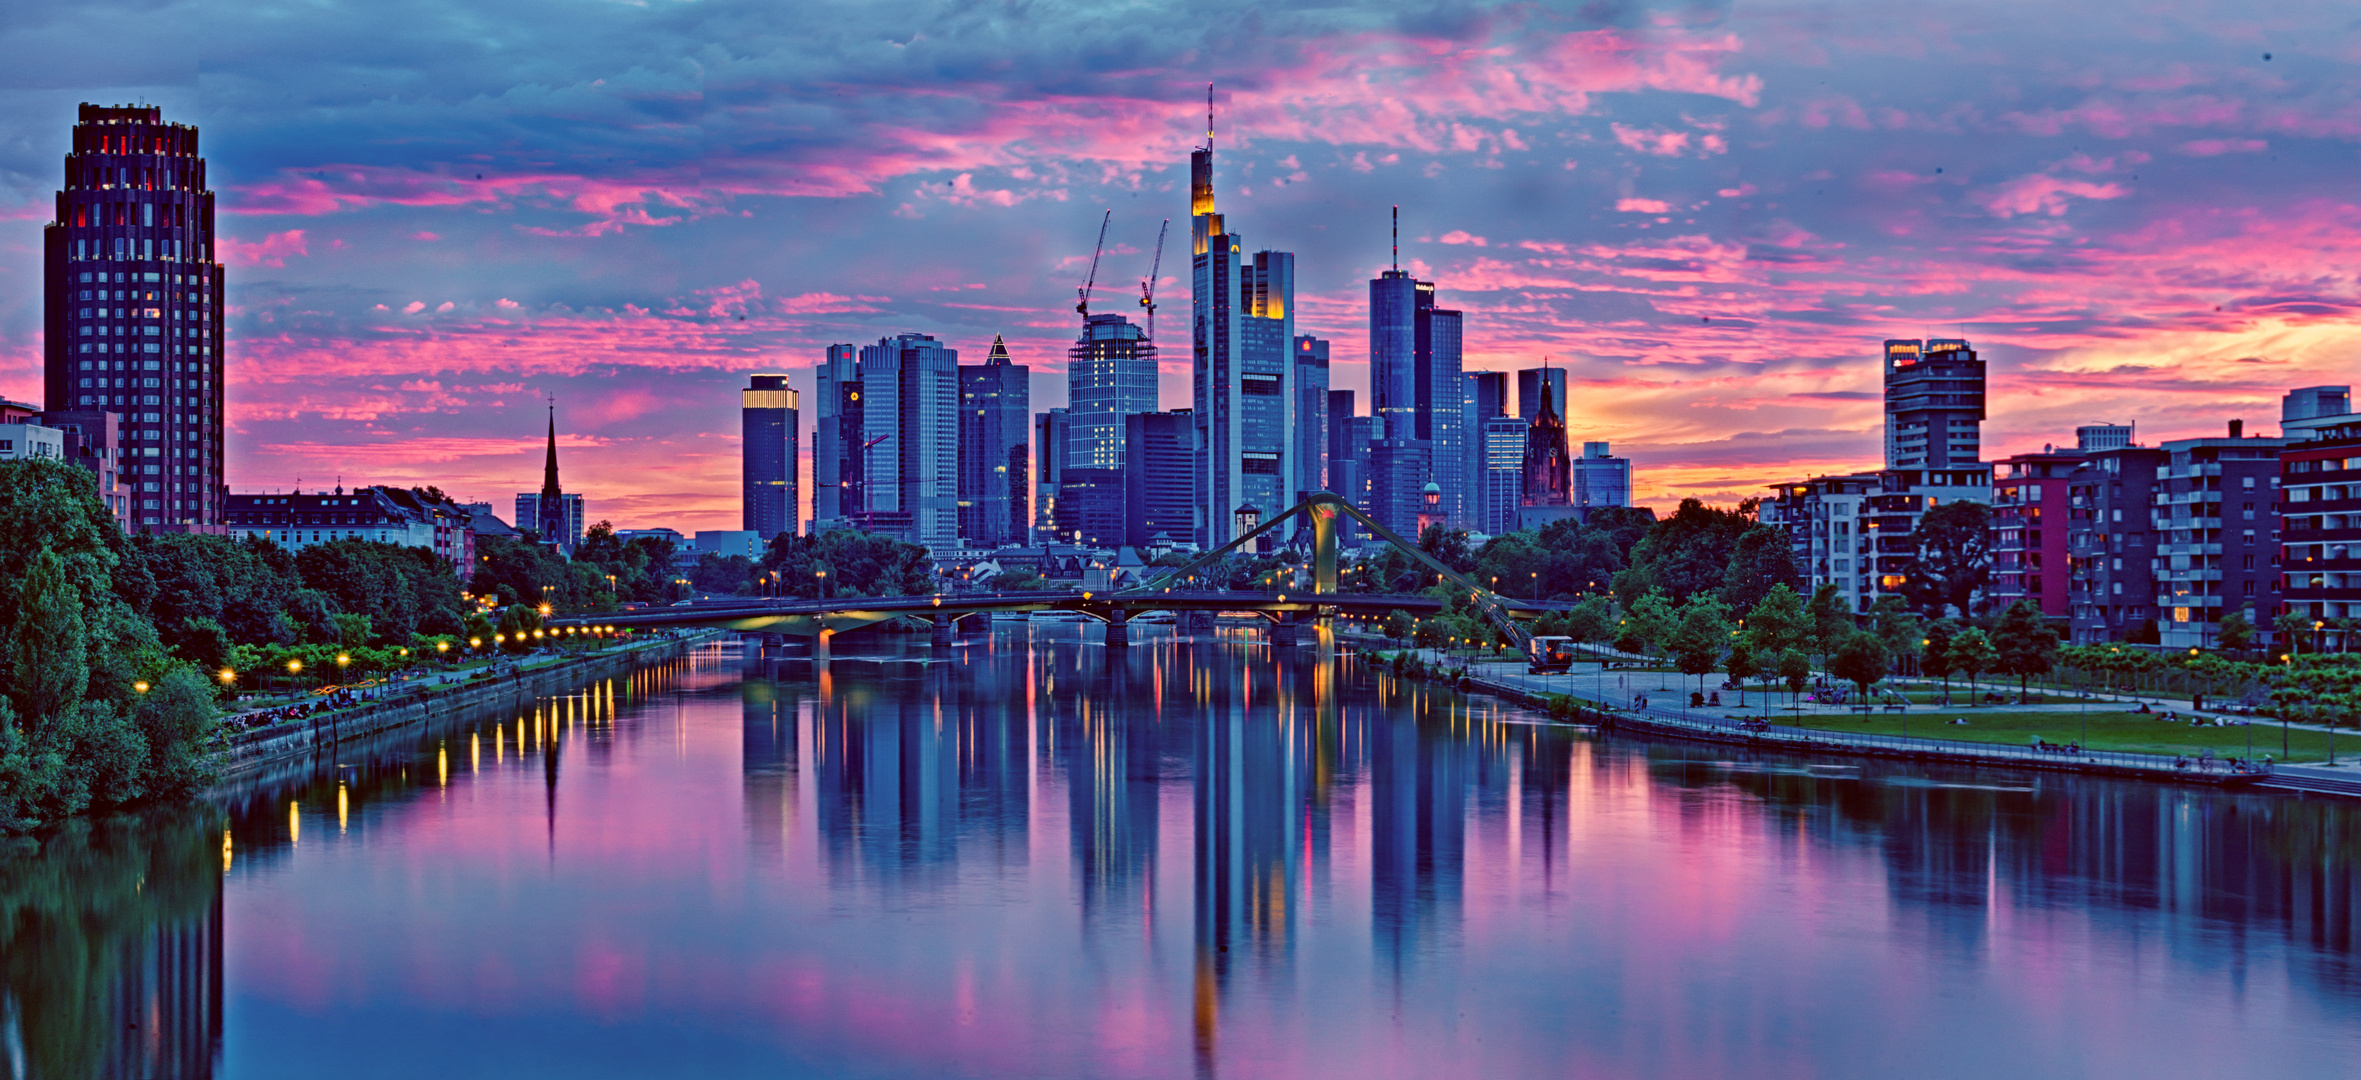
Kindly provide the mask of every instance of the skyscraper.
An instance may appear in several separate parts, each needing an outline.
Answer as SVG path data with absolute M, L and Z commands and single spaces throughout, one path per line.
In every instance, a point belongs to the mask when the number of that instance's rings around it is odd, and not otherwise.
M 516 497 L 516 528 L 533 530 L 541 542 L 553 546 L 569 558 L 582 538 L 584 526 L 584 508 L 582 495 L 565 493 L 560 484 L 555 433 L 554 410 L 554 404 L 550 408 L 543 483 L 538 492 L 519 493 Z
M 82 104 L 64 167 L 64 186 L 55 197 L 56 219 L 45 228 L 45 398 L 48 411 L 119 412 L 123 481 L 131 490 L 130 523 L 137 529 L 225 533 L 223 458 L 224 275 L 214 250 L 214 203 L 194 126 L 164 123 L 156 106 L 107 107 Z
M 1331 489 L 1327 469 L 1329 434 L 1328 410 L 1330 391 L 1330 342 L 1310 335 L 1299 335 L 1294 338 L 1296 405 L 1294 457 L 1297 475 L 1294 494 L 1297 502 L 1315 492 Z
M 1890 469 L 1938 470 L 1970 467 L 1980 462 L 1980 424 L 1986 415 L 1986 367 L 1965 339 L 1888 340 L 1884 344 L 1884 368 L 1886 465 Z
M 1129 447 L 1124 476 L 1126 544 L 1143 547 L 1161 538 L 1173 543 L 1185 542 L 1191 521 L 1193 424 L 1187 410 L 1134 414 L 1126 417 L 1126 441 Z
M 798 476 L 799 397 L 783 374 L 755 374 L 742 392 L 742 529 L 755 532 L 765 543 L 781 532 L 795 535 L 800 507 Z
M 1461 425 L 1465 443 L 1463 473 L 1467 480 L 1468 492 L 1463 504 L 1468 528 L 1490 534 L 1500 533 L 1496 519 L 1501 509 L 1488 464 L 1492 450 L 1489 422 L 1496 419 L 1514 422 L 1507 414 L 1509 377 L 1505 371 L 1465 372 L 1464 414 Z M 1508 520 L 1513 523 L 1516 500 L 1512 498 L 1505 508 Z
M 1068 409 L 1054 408 L 1037 414 L 1034 419 L 1034 452 L 1037 464 L 1034 477 L 1035 497 L 1033 509 L 1034 544 L 1047 544 L 1057 541 L 1060 489 L 1066 470 L 1069 434 Z
M 1511 415 L 1487 417 L 1475 431 L 1482 453 L 1479 473 L 1483 495 L 1479 529 L 1486 534 L 1499 535 L 1518 529 L 1523 490 L 1523 463 L 1527 445 L 1528 423 Z
M 1367 513 L 1366 468 L 1373 418 L 1356 415 L 1355 393 L 1349 390 L 1330 390 L 1328 397 L 1329 444 L 1327 454 L 1330 491 Z M 1338 542 L 1349 545 L 1357 542 L 1360 526 L 1349 518 L 1338 521 Z
M 1295 398 L 1293 394 L 1293 255 L 1265 250 L 1245 257 L 1243 237 L 1228 231 L 1213 196 L 1213 136 L 1209 111 L 1207 144 L 1191 154 L 1193 338 L 1193 417 L 1196 428 L 1198 537 L 1202 545 L 1217 547 L 1292 505 Z M 1281 538 L 1273 532 L 1257 545 L 1259 550 L 1272 550 Z
M 956 350 L 946 348 L 931 335 L 904 333 L 860 348 L 857 369 L 863 426 L 859 457 L 864 508 L 859 527 L 905 539 L 938 552 L 953 550 L 958 543 L 959 377 Z
M 984 364 L 960 366 L 959 475 L 960 532 L 970 544 L 991 547 L 1023 544 L 1027 534 L 1030 488 L 1028 452 L 1029 367 L 1013 364 L 1003 341 L 997 334 Z
M 1373 493 L 1382 509 L 1371 511 L 1383 524 L 1407 535 L 1424 504 L 1419 494 L 1430 480 L 1442 488 L 1441 514 L 1446 523 L 1466 523 L 1468 499 L 1465 383 L 1461 367 L 1462 313 L 1435 307 L 1435 285 L 1417 280 L 1397 267 L 1370 281 L 1370 328 L 1372 407 L 1383 429 L 1378 447 L 1373 448 Z M 1405 483 L 1415 475 L 1417 482 L 1398 494 L 1375 483 L 1382 475 Z M 1408 515 L 1397 521 L 1384 515 L 1398 511 Z
M 1119 314 L 1089 314 L 1081 334 L 1068 353 L 1068 450 L 1070 467 L 1120 469 L 1124 462 L 1124 415 L 1157 411 L 1158 400 L 1156 346 L 1145 338 L 1143 329 Z
M 1600 507 L 1626 507 L 1630 506 L 1631 464 L 1629 459 L 1612 455 L 1610 443 L 1603 441 L 1583 442 L 1582 455 L 1571 460 L 1570 503 L 1586 509 Z
M 863 510 L 860 447 L 865 440 L 857 348 L 850 344 L 830 344 L 815 372 L 816 418 L 814 440 L 813 532 L 849 527 L 849 518 Z

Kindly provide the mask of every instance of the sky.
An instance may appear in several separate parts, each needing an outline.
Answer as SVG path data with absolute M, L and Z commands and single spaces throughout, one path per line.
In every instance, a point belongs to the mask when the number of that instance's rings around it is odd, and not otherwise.
M 1965 335 L 1991 365 L 1987 457 L 2072 443 L 2077 423 L 2137 423 L 2141 442 L 2219 433 L 2232 417 L 2272 432 L 2287 388 L 2354 381 L 2361 215 L 2361 11 L 2328 2 L 1537 3 L 763 2 L 737 0 L 199 3 L 92 0 L 0 7 L 0 396 L 40 401 L 41 249 L 77 103 L 147 103 L 201 129 L 229 271 L 228 474 L 233 492 L 369 483 L 429 484 L 501 507 L 538 485 L 547 401 L 556 400 L 566 486 L 617 527 L 737 528 L 737 393 L 749 372 L 785 370 L 804 391 L 825 344 L 932 333 L 978 363 L 996 334 L 1031 368 L 1035 409 L 1063 404 L 1063 354 L 1102 211 L 1114 211 L 1093 309 L 1135 311 L 1162 220 L 1175 218 L 1158 279 L 1164 408 L 1187 406 L 1187 161 L 1214 85 L 1220 207 L 1249 247 L 1296 251 L 1298 331 L 1332 339 L 1336 384 L 1367 395 L 1366 281 L 1388 264 L 1388 208 L 1402 207 L 1401 261 L 1465 314 L 1469 369 L 1569 368 L 1571 435 L 1632 458 L 1638 502 L 1736 502 L 1780 481 L 1879 463 L 1881 340 Z

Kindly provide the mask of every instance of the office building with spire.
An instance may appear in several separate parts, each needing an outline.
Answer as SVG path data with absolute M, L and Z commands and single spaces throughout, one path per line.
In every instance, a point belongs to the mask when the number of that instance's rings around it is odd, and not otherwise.
M 129 491 L 128 523 L 133 529 L 226 534 L 223 440 L 224 274 L 214 249 L 215 203 L 194 126 L 163 122 L 159 107 L 82 105 L 64 164 L 64 186 L 55 196 L 55 218 L 44 230 L 44 390 L 48 412 L 119 414 L 119 480 Z
M 800 505 L 798 478 L 799 397 L 783 374 L 757 374 L 750 377 L 750 386 L 742 391 L 742 529 L 754 532 L 766 544 L 778 533 L 796 534 Z
M 1031 485 L 1029 461 L 1029 367 L 1014 364 L 1002 338 L 996 335 L 984 364 L 959 366 L 959 524 L 961 536 L 971 545 L 989 548 L 1025 544 L 1028 534 Z
M 1191 154 L 1192 268 L 1192 416 L 1195 429 L 1197 541 L 1208 548 L 1222 545 L 1293 505 L 1296 405 L 1294 391 L 1293 254 L 1266 250 L 1247 255 L 1244 237 L 1230 231 L 1215 202 L 1213 133 L 1209 91 L 1207 143 Z M 1258 551 L 1272 551 L 1282 539 L 1273 532 L 1256 545 Z
M 1370 339 L 1372 414 L 1377 419 L 1378 437 L 1371 449 L 1372 518 L 1407 537 L 1415 531 L 1421 514 L 1448 524 L 1466 524 L 1469 482 L 1465 431 L 1467 390 L 1461 366 L 1462 313 L 1435 306 L 1435 284 L 1416 280 L 1400 268 L 1397 264 L 1370 281 Z M 1440 504 L 1430 508 L 1425 498 L 1425 485 L 1432 482 L 1441 490 Z
M 553 546 L 569 558 L 582 539 L 584 528 L 584 508 L 582 495 L 565 493 L 560 483 L 553 404 L 550 408 L 543 482 L 539 492 L 519 493 L 516 497 L 516 528 L 533 530 L 542 544 Z

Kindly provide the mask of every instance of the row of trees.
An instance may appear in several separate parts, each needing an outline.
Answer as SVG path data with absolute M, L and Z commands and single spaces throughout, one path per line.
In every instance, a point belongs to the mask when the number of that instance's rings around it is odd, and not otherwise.
M 81 468 L 45 460 L 0 462 L 0 631 L 0 781 L 0 832 L 22 831 L 81 811 L 192 791 L 208 778 L 207 742 L 215 717 L 209 674 L 173 654 L 150 621 L 117 590 L 116 572 L 135 556 Z

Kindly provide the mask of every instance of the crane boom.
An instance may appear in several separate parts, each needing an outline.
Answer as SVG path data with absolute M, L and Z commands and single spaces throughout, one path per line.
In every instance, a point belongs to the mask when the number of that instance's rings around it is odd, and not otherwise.
M 1108 209 L 1102 219 L 1102 225 L 1094 251 L 1086 284 L 1078 290 L 1077 312 L 1087 317 L 1090 294 L 1095 284 L 1095 275 L 1099 262 L 1108 225 L 1111 220 L 1111 209 Z
M 1160 259 L 1170 219 L 1166 218 L 1160 228 L 1151 268 L 1151 274 L 1142 283 L 1142 293 L 1139 302 L 1146 312 L 1146 336 L 1151 341 L 1155 339 L 1154 320 L 1156 305 L 1154 301 L 1154 286 L 1160 273 Z

